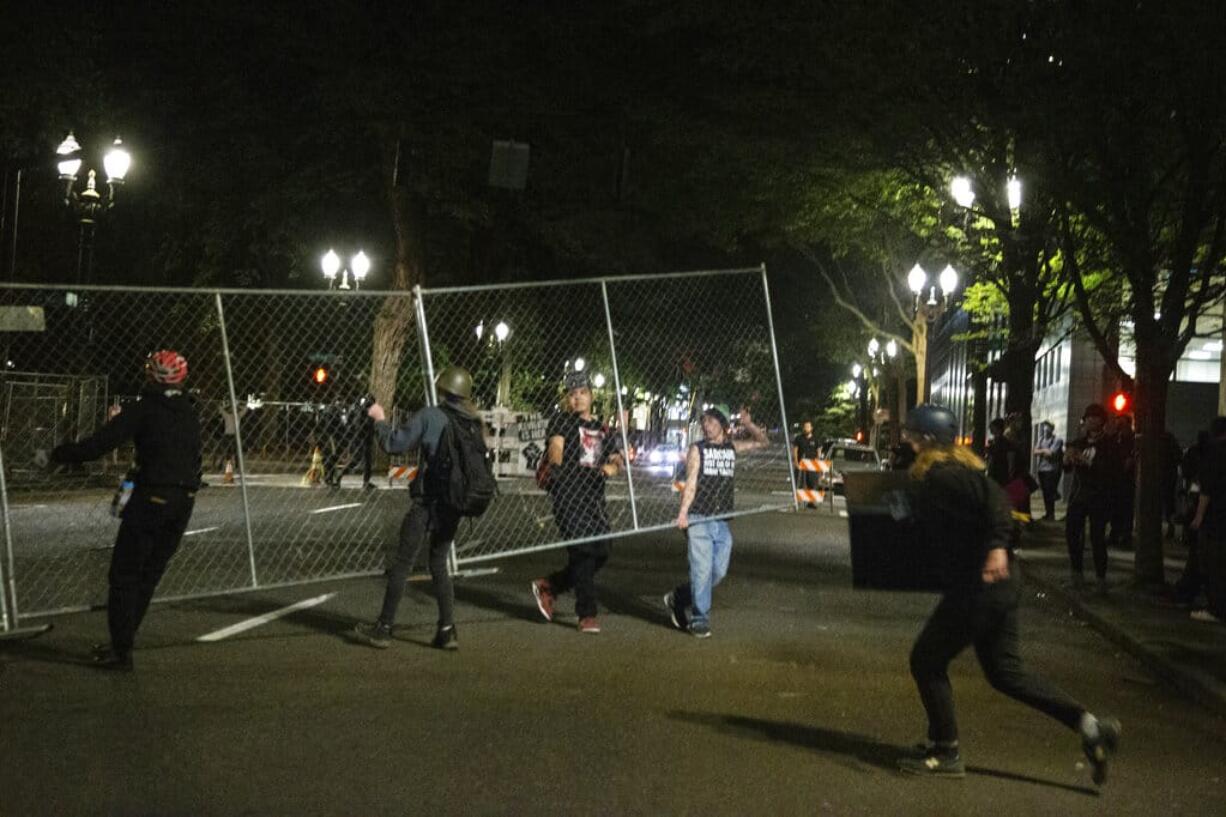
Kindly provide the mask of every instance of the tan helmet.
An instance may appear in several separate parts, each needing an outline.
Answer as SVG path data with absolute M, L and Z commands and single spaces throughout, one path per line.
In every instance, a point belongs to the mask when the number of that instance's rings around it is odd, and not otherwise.
M 472 393 L 472 376 L 465 368 L 454 366 L 448 366 L 437 375 L 435 383 L 437 390 L 464 399 L 471 399 Z

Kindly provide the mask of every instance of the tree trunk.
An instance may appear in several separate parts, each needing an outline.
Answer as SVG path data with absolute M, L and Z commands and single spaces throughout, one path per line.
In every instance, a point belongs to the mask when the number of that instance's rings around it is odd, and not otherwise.
M 1029 343 L 1021 347 L 1011 347 L 1001 359 L 998 368 L 1000 379 L 1006 384 L 1005 411 L 1007 416 L 1016 415 L 1013 427 L 1018 434 L 1013 441 L 1017 447 L 1020 461 L 1028 471 L 1031 453 L 1032 427 L 1031 409 L 1034 390 L 1035 357 L 1038 344 Z
M 928 402 L 927 384 L 928 330 L 928 323 L 922 313 L 913 323 L 912 344 L 916 361 L 916 404 L 922 404 Z
M 396 241 L 396 255 L 391 290 L 407 291 L 424 282 L 425 202 L 398 177 L 398 167 L 409 159 L 399 153 L 397 141 L 391 140 L 387 146 L 390 172 L 388 194 Z M 385 299 L 375 319 L 373 331 L 370 389 L 377 401 L 391 412 L 396 404 L 396 388 L 405 350 L 415 321 L 414 305 L 410 297 L 395 295 Z
M 1165 582 L 1162 528 L 1163 501 L 1162 480 L 1162 436 L 1165 430 L 1166 407 L 1171 369 L 1158 354 L 1145 351 L 1145 345 L 1139 343 L 1135 386 L 1135 402 L 1139 449 L 1136 495 L 1136 578 L 1139 584 L 1157 587 Z

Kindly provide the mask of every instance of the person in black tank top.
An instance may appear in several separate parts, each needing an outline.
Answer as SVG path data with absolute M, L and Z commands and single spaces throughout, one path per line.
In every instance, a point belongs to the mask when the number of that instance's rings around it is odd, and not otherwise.
M 709 622 L 712 591 L 727 573 L 733 538 L 726 518 L 734 511 L 735 473 L 737 454 L 766 446 L 766 433 L 754 424 L 748 410 L 741 411 L 741 425 L 752 435 L 750 440 L 733 440 L 729 433 L 730 424 L 726 407 L 716 406 L 704 410 L 701 421 L 704 439 L 690 446 L 687 458 L 687 474 L 677 525 L 687 533 L 690 579 L 665 595 L 664 600 L 674 626 L 686 630 L 696 637 L 705 638 L 711 634 Z

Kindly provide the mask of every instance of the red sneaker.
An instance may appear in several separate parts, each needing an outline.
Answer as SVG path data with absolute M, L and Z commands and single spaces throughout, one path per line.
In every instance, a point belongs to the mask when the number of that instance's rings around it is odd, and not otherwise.
M 553 610 L 554 596 L 550 585 L 547 579 L 537 579 L 532 582 L 532 591 L 539 610 L 543 617 L 548 621 L 553 621 Z
M 599 623 L 595 617 L 584 617 L 579 620 L 578 624 L 578 628 L 581 633 L 597 634 L 601 631 Z

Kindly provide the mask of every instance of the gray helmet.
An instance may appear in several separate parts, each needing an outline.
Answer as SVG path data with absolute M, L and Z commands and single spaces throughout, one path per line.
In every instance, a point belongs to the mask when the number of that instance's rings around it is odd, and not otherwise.
M 957 437 L 957 423 L 955 415 L 947 408 L 933 404 L 921 404 L 910 411 L 907 416 L 904 428 L 925 438 L 943 445 L 953 445 Z
M 466 369 L 456 366 L 448 366 L 437 375 L 435 383 L 437 390 L 464 399 L 470 399 L 472 395 L 472 376 Z

